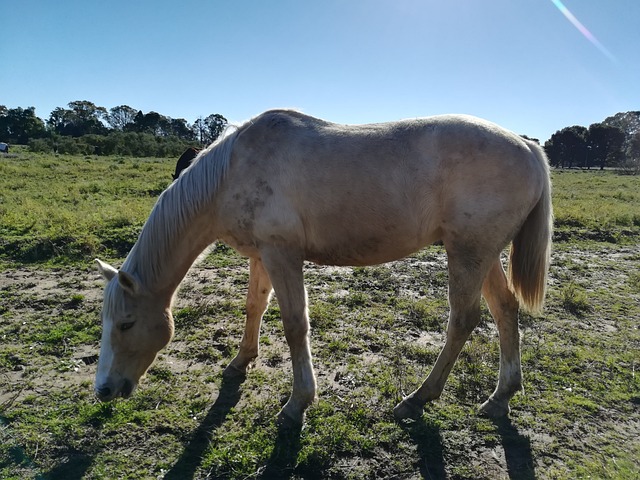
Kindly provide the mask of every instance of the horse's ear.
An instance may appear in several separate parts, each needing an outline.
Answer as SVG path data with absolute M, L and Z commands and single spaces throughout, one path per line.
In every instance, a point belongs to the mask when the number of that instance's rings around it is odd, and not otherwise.
M 118 270 L 113 267 L 105 262 L 103 262 L 99 259 L 95 259 L 98 265 L 98 269 L 102 276 L 108 281 L 112 280 L 118 273 Z
M 121 270 L 117 272 L 118 277 L 118 281 L 123 290 L 133 296 L 135 296 L 140 290 L 138 281 L 130 274 Z

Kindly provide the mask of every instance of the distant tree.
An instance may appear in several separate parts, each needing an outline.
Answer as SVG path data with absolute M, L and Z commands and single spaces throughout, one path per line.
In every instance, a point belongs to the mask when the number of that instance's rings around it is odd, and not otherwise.
M 202 146 L 204 146 L 207 140 L 206 125 L 203 117 L 198 117 L 194 123 L 192 127 L 196 141 Z
M 620 128 L 602 123 L 596 123 L 589 127 L 587 136 L 589 155 L 589 160 L 586 166 L 588 169 L 592 165 L 598 165 L 602 171 L 605 166 L 613 166 L 621 162 L 624 156 L 623 147 L 625 140 L 625 134 Z
M 12 109 L 2 106 L 0 109 L 0 141 L 22 144 L 26 144 L 32 139 L 43 137 L 46 133 L 45 125 L 43 121 L 35 115 L 35 108 L 31 107 L 24 109 L 20 107 Z
M 193 128 L 196 138 L 202 146 L 208 145 L 215 141 L 222 132 L 228 123 L 226 118 L 219 114 L 212 114 L 205 118 L 199 117 L 194 123 Z
M 56 107 L 51 113 L 46 123 L 50 131 L 61 134 L 65 131 L 67 127 L 71 122 L 71 112 L 61 107 Z
M 135 117 L 133 123 L 128 125 L 126 130 L 141 133 L 148 133 L 160 137 L 168 136 L 171 135 L 171 120 L 170 118 L 153 111 L 145 114 L 140 110 Z
M 185 119 L 170 119 L 170 126 L 171 134 L 181 139 L 193 141 L 195 139 L 195 135 L 191 127 L 190 127 Z
M 538 138 L 530 137 L 526 135 L 519 135 L 526 140 L 528 140 L 538 144 L 538 145 L 540 144 L 540 140 Z
M 100 107 L 88 101 L 73 101 L 68 104 L 68 109 L 57 107 L 51 114 L 47 123 L 54 132 L 64 135 L 77 137 L 88 134 L 107 134 L 107 129 L 103 121 L 107 116 L 107 111 L 104 107 Z
M 220 135 L 224 130 L 228 123 L 226 118 L 219 114 L 212 114 L 205 118 L 204 121 L 206 128 L 208 136 L 208 143 L 214 142 Z
M 625 173 L 636 175 L 640 173 L 640 129 L 633 134 L 629 140 L 625 158 L 621 165 L 621 170 Z
M 630 141 L 630 145 L 628 153 L 628 156 L 635 159 L 640 159 L 640 130 L 633 135 Z
M 68 104 L 74 115 L 74 122 L 76 126 L 78 135 L 73 136 L 78 136 L 88 134 L 104 134 L 108 132 L 103 121 L 107 119 L 108 115 L 106 108 L 97 106 L 93 103 L 88 101 L 73 101 Z
M 582 166 L 586 163 L 588 151 L 587 146 L 587 135 L 588 131 L 585 127 L 579 126 L 567 127 L 553 134 L 549 140 L 545 143 L 544 147 L 550 161 L 551 165 L 563 168 L 571 168 L 574 166 Z
M 139 111 L 127 105 L 122 105 L 115 107 L 111 108 L 107 117 L 107 121 L 110 126 L 115 130 L 120 131 L 124 131 L 125 127 L 130 124 L 133 124 L 137 114 Z

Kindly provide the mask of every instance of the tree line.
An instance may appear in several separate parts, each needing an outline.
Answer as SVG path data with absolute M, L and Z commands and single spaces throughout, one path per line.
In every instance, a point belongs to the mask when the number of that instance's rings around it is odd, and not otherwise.
M 205 146 L 214 141 L 229 123 L 221 114 L 215 114 L 199 118 L 190 125 L 184 118 L 176 119 L 151 111 L 146 113 L 126 105 L 117 106 L 108 110 L 89 101 L 73 101 L 65 108 L 55 108 L 46 121 L 36 116 L 34 107 L 10 109 L 0 104 L 0 142 L 27 144 L 34 151 L 75 154 L 119 155 L 142 156 L 177 156 L 189 146 Z M 635 173 L 640 173 L 640 112 L 635 111 L 617 114 L 589 127 L 577 126 L 566 127 L 556 132 L 543 144 L 552 166 L 562 168 L 595 168 L 616 167 Z
M 228 123 L 225 117 L 219 114 L 212 114 L 206 117 L 200 117 L 190 124 L 184 119 L 175 119 L 153 111 L 145 113 L 127 105 L 116 106 L 108 110 L 89 101 L 73 101 L 68 104 L 68 108 L 57 107 L 51 113 L 48 119 L 44 120 L 36 116 L 35 107 L 23 108 L 10 108 L 0 105 L 0 141 L 11 143 L 28 145 L 32 151 L 67 154 L 124 155 L 137 156 L 154 156 L 158 157 L 179 155 L 189 146 L 205 146 L 214 141 L 222 132 Z
M 544 147 L 552 166 L 563 168 L 580 168 L 587 169 L 596 168 L 615 167 L 634 174 L 640 172 L 640 112 L 625 112 L 609 117 L 602 122 L 593 124 L 588 127 L 580 126 L 571 126 L 562 129 L 553 134 L 549 140 L 545 142 Z

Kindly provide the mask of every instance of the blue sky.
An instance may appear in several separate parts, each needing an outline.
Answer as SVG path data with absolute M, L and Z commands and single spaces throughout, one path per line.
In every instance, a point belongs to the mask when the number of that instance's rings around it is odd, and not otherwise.
M 75 100 L 88 100 L 108 109 L 122 104 L 190 121 L 217 112 L 233 122 L 243 121 L 271 107 L 290 107 L 340 123 L 368 123 L 445 113 L 469 113 L 492 120 L 514 131 L 545 140 L 558 129 L 574 124 L 588 126 L 620 111 L 640 110 L 640 0 L 625 0 L 253 0 L 220 1 L 214 0 L 0 0 L 0 104 L 10 108 L 35 106 L 38 117 L 47 118 L 52 110 Z M 571 24 L 567 11 L 581 24 Z

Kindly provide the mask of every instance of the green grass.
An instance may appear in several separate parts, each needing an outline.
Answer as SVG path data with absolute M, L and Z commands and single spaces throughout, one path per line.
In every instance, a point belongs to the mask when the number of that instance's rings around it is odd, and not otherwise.
M 552 177 L 554 187 L 553 200 L 556 228 L 561 235 L 581 236 L 592 239 L 614 241 L 629 235 L 636 236 L 640 230 L 640 176 L 622 176 L 609 171 L 567 171 L 555 170 Z
M 158 195 L 169 185 L 174 162 L 166 159 L 144 159 L 61 156 L 36 154 L 23 151 L 17 158 L 0 159 L 0 257 L 10 261 L 29 262 L 83 260 L 98 254 L 123 257 L 134 242 L 141 227 Z
M 264 478 L 595 478 L 628 479 L 639 477 L 640 333 L 640 292 L 638 232 L 640 178 L 618 176 L 610 172 L 554 172 L 554 200 L 558 233 L 554 249 L 548 300 L 543 317 L 520 317 L 525 390 L 513 398 L 511 419 L 497 423 L 477 415 L 477 408 L 496 386 L 499 354 L 496 330 L 484 306 L 481 322 L 460 355 L 441 398 L 428 405 L 418 422 L 396 423 L 392 416 L 393 406 L 426 378 L 444 340 L 447 319 L 445 254 L 441 246 L 424 250 L 403 261 L 371 268 L 323 268 L 309 265 L 305 273 L 310 302 L 311 342 L 318 379 L 318 401 L 311 406 L 301 432 L 279 431 L 274 418 L 291 390 L 291 365 L 275 300 L 262 321 L 260 358 L 242 385 L 223 381 L 220 373 L 236 353 L 242 333 L 248 262 L 223 245 L 213 249 L 186 280 L 175 304 L 176 334 L 130 399 L 102 405 L 93 398 L 92 385 L 100 334 L 99 318 L 102 281 L 90 264 L 96 254 L 118 263 L 128 251 L 161 188 L 169 183 L 173 162 L 165 160 L 40 156 L 18 151 L 17 158 L 0 157 L 0 467 L 2 479 L 220 478 L 225 479 Z

